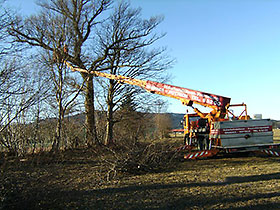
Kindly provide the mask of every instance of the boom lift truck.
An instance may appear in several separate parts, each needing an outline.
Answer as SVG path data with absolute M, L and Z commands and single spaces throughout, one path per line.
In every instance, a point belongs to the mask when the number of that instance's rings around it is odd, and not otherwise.
M 67 62 L 65 62 L 68 67 L 75 71 L 92 74 L 99 77 L 103 77 L 123 83 L 138 86 L 149 92 L 173 98 L 180 100 L 182 104 L 191 107 L 195 113 L 193 114 L 186 114 L 183 121 L 184 127 L 184 145 L 180 148 L 189 151 L 184 157 L 186 159 L 194 159 L 213 156 L 222 151 L 228 153 L 248 151 L 262 152 L 274 156 L 280 156 L 280 153 L 275 150 L 280 147 L 280 144 L 274 144 L 273 142 L 272 121 L 268 119 L 252 120 L 247 113 L 247 109 L 246 104 L 230 104 L 230 98 L 208 93 L 180 87 L 147 80 L 147 81 L 119 75 L 115 75 L 96 71 L 89 72 L 88 70 L 74 67 Z M 212 109 L 207 113 L 203 113 L 197 108 L 193 106 L 195 104 Z M 231 109 L 235 107 L 241 107 L 242 111 L 239 115 L 235 115 Z

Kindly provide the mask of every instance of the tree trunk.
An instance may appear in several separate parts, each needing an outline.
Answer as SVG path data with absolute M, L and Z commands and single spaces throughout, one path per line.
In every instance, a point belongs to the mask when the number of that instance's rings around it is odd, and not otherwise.
M 62 125 L 64 117 L 64 111 L 62 102 L 62 98 L 63 80 L 63 72 L 61 68 L 59 68 L 59 78 L 56 95 L 56 99 L 58 104 L 58 115 L 59 113 L 56 129 L 56 133 L 54 141 L 52 145 L 52 152 L 57 152 L 59 149 L 61 141 Z
M 61 141 L 62 126 L 63 118 L 61 113 L 59 113 L 59 117 L 57 123 L 56 129 L 56 133 L 54 141 L 52 145 L 52 152 L 57 152 L 59 149 Z
M 109 145 L 113 143 L 113 128 L 114 124 L 113 119 L 113 110 L 114 106 L 113 99 L 114 83 L 116 83 L 112 80 L 110 80 L 110 85 L 108 90 L 107 101 L 107 116 L 106 120 L 107 120 L 106 126 L 106 130 L 105 145 Z
M 106 132 L 105 145 L 109 145 L 113 143 L 113 106 L 111 102 L 109 105 L 108 103 L 107 118 Z
M 86 79 L 85 101 L 85 115 L 86 134 L 86 142 L 87 146 L 92 146 L 93 144 L 98 142 L 96 134 L 95 118 L 94 109 L 94 95 L 93 80 L 93 76 L 91 75 L 85 75 L 84 73 L 83 78 Z

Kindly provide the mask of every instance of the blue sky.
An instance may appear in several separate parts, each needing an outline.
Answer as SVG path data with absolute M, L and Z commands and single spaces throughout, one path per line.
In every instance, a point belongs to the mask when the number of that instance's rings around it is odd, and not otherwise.
M 232 103 L 247 103 L 249 115 L 262 114 L 264 118 L 268 118 L 280 120 L 280 113 L 279 109 L 280 101 L 280 81 L 280 1 L 275 0 L 161 0 L 130 0 L 133 6 L 142 8 L 143 17 L 149 17 L 155 15 L 163 15 L 165 18 L 164 22 L 158 27 L 158 32 L 167 32 L 167 34 L 157 45 L 167 46 L 171 56 L 177 60 L 173 68 L 169 70 L 173 77 L 171 84 L 188 88 L 212 93 L 225 96 L 232 98 Z M 34 11 L 33 0 L 10 0 L 10 3 L 15 5 L 27 14 Z M 170 99 L 169 112 L 184 113 L 187 107 L 182 106 L 179 101 Z
M 165 16 L 165 20 L 159 29 L 168 33 L 161 43 L 167 45 L 170 50 L 170 54 L 178 60 L 170 71 L 174 77 L 171 83 L 180 86 L 226 96 L 232 98 L 232 103 L 240 103 L 245 102 L 248 106 L 248 111 L 251 115 L 261 113 L 265 118 L 280 119 L 279 104 L 280 106 L 280 84 L 279 80 L 280 68 L 280 1 L 260 0 L 236 0 L 232 1 L 204 0 L 133 0 L 133 5 L 140 6 L 143 8 L 143 15 L 148 16 L 156 14 L 161 14 Z M 173 112 L 185 112 L 186 108 L 175 100 L 170 100 L 171 104 L 169 110 Z

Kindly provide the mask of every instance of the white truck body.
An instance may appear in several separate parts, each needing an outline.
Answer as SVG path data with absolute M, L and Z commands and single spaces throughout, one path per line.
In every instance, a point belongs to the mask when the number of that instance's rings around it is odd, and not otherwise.
M 220 147 L 225 148 L 251 147 L 264 145 L 273 144 L 272 121 L 268 119 L 261 119 L 257 120 L 235 120 L 229 121 L 213 122 L 212 127 L 211 125 L 210 136 L 209 134 L 210 139 L 220 139 L 221 144 Z

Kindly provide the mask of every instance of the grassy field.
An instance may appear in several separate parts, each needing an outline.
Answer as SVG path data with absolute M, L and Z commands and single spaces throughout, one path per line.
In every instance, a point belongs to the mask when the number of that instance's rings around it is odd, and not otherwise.
M 0 180 L 0 209 L 262 209 L 280 209 L 280 158 L 257 155 L 221 155 L 211 159 L 191 161 L 185 161 L 180 158 L 173 161 L 172 166 L 157 172 L 149 172 L 136 175 L 120 174 L 114 179 L 110 181 L 105 181 L 100 173 L 101 167 L 96 164 L 96 157 L 89 150 L 77 150 L 63 153 L 57 161 L 45 161 L 33 159 L 29 161 L 17 161 L 12 159 L 2 164 Z M 172 143 L 175 139 L 169 139 Z
M 280 129 L 274 129 L 273 132 L 273 138 L 275 143 L 280 143 Z

